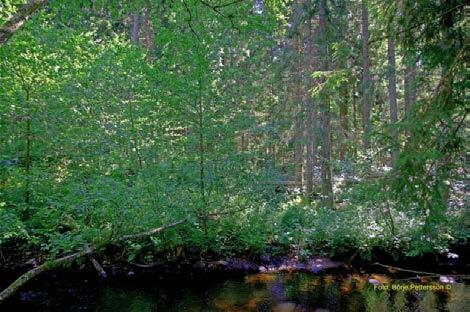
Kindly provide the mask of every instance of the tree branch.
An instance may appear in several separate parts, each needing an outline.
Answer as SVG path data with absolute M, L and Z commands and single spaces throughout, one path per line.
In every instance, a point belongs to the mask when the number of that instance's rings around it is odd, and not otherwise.
M 118 241 L 123 241 L 128 240 L 137 239 L 153 235 L 158 234 L 163 231 L 181 224 L 188 222 L 188 220 L 187 219 L 183 219 L 167 225 L 166 225 L 147 231 L 139 233 L 134 234 L 126 235 L 120 238 Z
M 31 16 L 47 4 L 49 3 L 49 0 L 30 0 L 28 3 L 21 6 L 17 12 L 8 20 L 0 27 L 0 46 L 4 45 L 22 26 L 26 22 L 31 18 Z
M 183 0 L 183 3 L 185 8 L 187 12 L 189 17 L 188 18 L 187 22 L 189 27 L 191 31 L 198 40 L 199 41 L 201 41 L 199 36 L 195 30 L 194 29 L 192 25 L 192 14 L 190 9 L 186 1 L 187 0 Z
M 409 27 L 396 32 L 396 33 L 392 35 L 396 36 L 401 35 L 401 34 L 427 24 L 429 23 L 427 22 L 418 21 L 418 22 L 413 24 Z M 464 6 L 464 3 L 455 6 L 444 12 L 435 17 L 434 18 L 435 21 L 445 15 Z M 368 41 L 370 42 L 368 43 L 372 44 L 386 39 L 392 36 L 388 34 L 381 36 Z
M 246 1 L 247 0 L 237 0 L 223 4 L 212 6 L 216 9 L 229 6 L 239 3 Z
M 238 33 L 241 33 L 240 29 L 237 27 L 236 26 L 233 20 L 233 16 L 231 15 L 226 16 L 218 9 L 221 8 L 236 4 L 245 1 L 243 0 L 237 0 L 226 4 L 216 5 L 212 5 L 206 1 L 204 0 L 199 0 L 203 5 L 209 8 L 215 12 L 217 14 L 224 18 L 226 18 L 230 21 L 232 28 L 236 29 Z

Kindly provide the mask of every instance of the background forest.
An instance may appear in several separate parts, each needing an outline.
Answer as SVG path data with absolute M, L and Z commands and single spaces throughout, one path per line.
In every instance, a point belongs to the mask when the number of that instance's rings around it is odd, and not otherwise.
M 157 256 L 180 257 L 182 253 L 229 256 L 295 253 L 298 257 L 313 254 L 343 255 L 373 258 L 377 251 L 400 257 L 428 253 L 447 254 L 453 246 L 465 245 L 469 236 L 468 206 L 468 95 L 466 73 L 468 38 L 465 0 L 402 0 L 398 1 L 308 0 L 153 0 L 118 1 L 110 0 L 3 0 L 0 5 L 0 212 L 0 263 L 7 264 L 20 254 L 41 255 L 42 259 L 53 259 L 92 246 L 97 251 L 113 243 L 121 245 L 127 261 L 153 262 Z M 177 222 L 181 223 L 149 240 L 121 240 L 134 234 Z

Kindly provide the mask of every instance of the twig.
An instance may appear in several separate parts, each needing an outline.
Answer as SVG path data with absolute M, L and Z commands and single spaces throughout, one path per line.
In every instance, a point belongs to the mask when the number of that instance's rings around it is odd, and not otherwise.
M 349 267 L 350 266 L 352 261 L 354 260 L 357 255 L 359 251 L 359 248 L 351 257 L 347 263 Z
M 231 25 L 233 29 L 237 30 L 238 33 L 241 33 L 240 29 L 236 26 L 233 20 L 233 16 L 231 15 L 226 16 L 218 9 L 224 7 L 238 3 L 242 2 L 245 0 L 241 0 L 235 1 L 231 3 L 223 5 L 212 5 L 206 1 L 204 0 L 199 0 L 201 3 L 211 9 L 217 14 L 224 18 L 227 18 L 230 22 Z
M 191 31 L 198 40 L 199 41 L 201 41 L 199 36 L 195 30 L 194 29 L 192 25 L 192 14 L 190 9 L 186 1 L 187 0 L 183 0 L 183 3 L 186 10 L 189 16 L 187 22 L 189 27 Z
M 214 6 L 216 8 L 220 8 L 229 6 L 242 2 L 247 1 L 245 0 L 237 0 L 227 3 Z

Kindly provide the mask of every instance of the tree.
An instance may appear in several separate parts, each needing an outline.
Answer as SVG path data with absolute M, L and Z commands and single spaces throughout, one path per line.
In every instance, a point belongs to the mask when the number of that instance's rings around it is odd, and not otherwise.
M 322 194 L 325 199 L 325 204 L 329 207 L 333 207 L 334 201 L 333 197 L 332 180 L 331 155 L 331 128 L 330 121 L 331 123 L 329 96 L 324 97 L 320 106 L 321 132 L 322 141 L 321 150 L 321 167 L 322 189 Z M 326 73 L 328 69 L 327 39 L 326 35 L 327 27 L 326 4 L 326 0 L 321 0 L 319 4 L 318 41 L 319 47 L 319 70 Z M 324 81 L 320 81 L 320 83 L 324 83 Z
M 315 135 L 316 130 L 317 132 L 317 122 L 313 100 L 309 92 L 313 85 L 313 81 L 311 74 L 307 74 L 307 94 L 306 98 L 307 114 L 306 138 L 307 142 L 306 147 L 307 152 L 306 159 L 306 192 L 308 196 L 311 196 L 313 192 L 313 169 L 316 162 L 317 145 Z M 306 26 L 306 49 L 307 65 L 306 63 L 307 73 L 313 73 L 315 65 L 314 63 L 315 53 L 313 43 L 313 27 L 312 22 L 313 8 L 311 0 L 306 0 Z
M 391 158 L 391 166 L 395 167 L 398 157 L 399 149 L 398 151 L 399 142 L 397 125 L 398 119 L 397 91 L 396 88 L 396 68 L 395 51 L 395 47 L 394 34 L 389 31 L 387 41 L 388 72 L 387 74 L 388 76 L 389 84 L 388 88 L 389 92 L 390 123 L 391 125 L 391 142 L 392 147 Z
M 362 58 L 363 62 L 362 73 L 362 101 L 363 123 L 363 127 L 364 131 L 363 136 L 363 141 L 364 153 L 370 148 L 370 137 L 371 119 L 372 97 L 372 91 L 370 73 L 369 41 L 369 14 L 366 2 L 366 0 L 362 0 L 361 4 L 362 20 Z

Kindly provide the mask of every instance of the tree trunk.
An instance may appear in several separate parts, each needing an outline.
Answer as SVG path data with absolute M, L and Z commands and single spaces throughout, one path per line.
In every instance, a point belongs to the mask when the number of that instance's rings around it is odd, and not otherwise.
M 26 4 L 22 5 L 14 15 L 3 24 L 0 28 L 0 46 L 4 45 L 22 26 L 26 22 L 38 11 L 47 4 L 49 3 L 49 0 L 31 0 Z
M 300 113 L 295 112 L 296 116 L 294 118 L 294 154 L 295 174 L 295 178 L 298 185 L 303 186 L 303 142 L 302 144 L 303 138 L 303 124 L 300 117 Z
M 363 136 L 363 141 L 364 153 L 370 148 L 370 138 L 371 118 L 372 96 L 370 70 L 369 43 L 369 23 L 368 10 L 366 5 L 365 0 L 362 0 L 362 47 L 363 69 L 362 91 L 363 109 L 363 127 L 364 131 Z
M 389 84 L 388 88 L 389 92 L 390 117 L 391 127 L 392 147 L 391 158 L 391 166 L 395 167 L 398 157 L 398 130 L 396 124 L 398 120 L 397 93 L 396 86 L 396 71 L 395 48 L 395 44 L 394 39 L 390 31 L 387 42 L 388 70 L 388 76 Z
M 340 123 L 339 140 L 339 159 L 344 160 L 348 150 L 348 136 L 349 131 L 348 118 L 348 100 L 349 96 L 348 91 L 344 83 L 340 88 L 339 112 Z
M 25 137 L 26 135 L 25 165 L 25 173 L 26 177 L 25 184 L 24 200 L 27 205 L 29 205 L 31 200 L 31 159 L 32 137 L 32 132 L 31 128 L 32 120 L 31 110 L 30 97 L 30 91 L 26 89 L 26 105 L 27 109 Z
M 206 194 L 206 171 L 205 173 L 206 165 L 206 150 L 205 135 L 204 114 L 203 91 L 202 82 L 200 78 L 198 80 L 198 92 L 196 100 L 197 112 L 198 141 L 199 173 L 199 184 L 200 192 L 201 206 L 198 212 L 204 231 L 207 237 L 208 226 L 207 225 L 208 218 L 207 215 L 207 206 L 208 206 Z
M 148 62 L 152 62 L 154 58 L 155 54 L 155 47 L 154 43 L 155 39 L 154 34 L 154 30 L 151 11 L 152 11 L 151 5 L 149 4 L 147 9 L 146 20 L 145 42 L 145 44 L 147 51 L 147 60 Z
M 134 153 L 129 153 L 136 156 L 138 170 L 135 171 L 140 171 L 143 169 L 143 165 L 144 161 L 140 149 L 141 141 L 138 128 L 135 124 L 134 112 L 133 105 L 134 107 L 134 102 L 132 101 L 133 97 L 131 95 L 131 97 L 128 104 L 130 124 L 130 144 L 132 147 Z
M 141 27 L 141 16 L 140 12 L 136 12 L 132 14 L 132 18 L 131 33 L 130 38 L 131 36 L 131 41 L 134 45 L 138 45 L 139 41 L 139 35 Z
M 413 104 L 416 100 L 416 69 L 417 71 L 416 64 L 416 58 L 413 52 L 409 50 L 409 49 L 405 47 L 404 59 L 405 61 L 404 86 L 404 105 L 405 117 L 407 120 L 410 116 Z
M 316 154 L 315 134 L 316 122 L 314 114 L 314 105 L 312 97 L 310 94 L 310 90 L 313 85 L 313 80 L 311 76 L 314 69 L 314 52 L 311 14 L 312 6 L 311 0 L 307 0 L 306 33 L 306 44 L 307 66 L 306 64 L 307 72 L 307 80 L 306 97 L 307 115 L 306 136 L 307 142 L 306 147 L 307 151 L 306 164 L 306 173 L 305 177 L 306 181 L 306 192 L 307 196 L 311 196 L 313 193 L 313 166 L 315 162 Z
M 333 198 L 332 181 L 331 158 L 331 139 L 330 110 L 329 97 L 327 94 L 321 101 L 321 130 L 322 142 L 321 151 L 322 156 L 321 167 L 322 189 L 322 193 L 324 200 L 325 206 L 332 208 L 334 203 Z M 328 68 L 327 41 L 326 34 L 326 0 L 319 0 L 319 26 L 318 30 L 319 50 L 320 70 L 326 72 Z
M 358 148 L 356 147 L 358 146 L 357 141 L 358 126 L 357 121 L 357 91 L 358 87 L 356 83 L 354 82 L 353 81 L 352 86 L 353 88 L 351 93 L 352 93 L 351 97 L 352 101 L 352 122 L 353 126 L 352 139 L 352 148 L 351 152 L 354 157 L 357 157 Z

